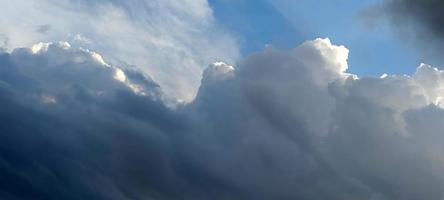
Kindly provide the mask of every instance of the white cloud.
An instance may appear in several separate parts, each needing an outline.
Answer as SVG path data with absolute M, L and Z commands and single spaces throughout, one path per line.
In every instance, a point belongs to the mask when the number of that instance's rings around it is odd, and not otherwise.
M 79 0 L 75 1 L 67 0 L 19 0 L 0 2 L 1 11 L 0 18 L 0 40 L 10 50 L 17 47 L 29 47 L 35 43 L 41 42 L 62 41 L 70 40 L 74 46 L 79 46 L 99 52 L 108 60 L 119 65 L 136 65 L 158 82 L 169 96 L 189 101 L 193 98 L 199 85 L 202 71 L 207 64 L 219 60 L 234 62 L 238 57 L 238 48 L 234 39 L 229 34 L 218 28 L 212 14 L 212 11 L 206 0 L 141 0 L 119 1 L 112 0 L 98 1 Z M 41 27 L 45 27 L 43 32 Z
M 441 107 L 443 72 L 432 67 L 422 64 L 413 76 L 388 75 L 383 78 L 358 78 L 354 75 L 346 73 L 348 50 L 344 47 L 332 45 L 328 39 L 317 39 L 305 43 L 290 52 L 281 52 L 270 49 L 249 58 L 236 70 L 233 78 L 205 87 L 205 82 L 191 110 L 196 109 L 200 123 L 204 124 L 206 136 L 198 135 L 194 146 L 200 146 L 195 152 L 205 152 L 209 160 L 205 165 L 218 175 L 243 187 L 245 191 L 263 191 L 266 199 L 324 199 L 439 199 L 443 197 L 441 191 L 443 176 L 441 176 L 443 162 L 438 155 L 444 153 L 436 139 L 441 137 L 439 124 L 444 113 Z M 191 153 L 196 160 L 204 155 Z M 212 142 L 201 144 L 207 140 Z M 276 184 L 280 188 L 272 188 Z

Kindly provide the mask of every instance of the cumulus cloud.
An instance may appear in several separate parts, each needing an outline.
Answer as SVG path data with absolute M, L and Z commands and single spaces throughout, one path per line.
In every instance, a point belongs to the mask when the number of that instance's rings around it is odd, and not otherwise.
M 207 0 L 131 0 L 127 1 L 105 0 L 100 1 L 80 0 L 19 0 L 0 2 L 1 11 L 0 18 L 0 45 L 10 50 L 19 47 L 29 47 L 35 43 L 43 41 L 70 41 L 73 46 L 87 48 L 100 52 L 108 61 L 123 66 L 137 66 L 156 80 L 163 88 L 165 93 L 169 96 L 187 101 L 192 100 L 199 85 L 202 71 L 208 63 L 218 60 L 224 60 L 230 62 L 236 61 L 239 53 L 234 37 L 218 27 Z
M 443 199 L 443 170 L 444 166 L 441 128 L 444 115 L 443 100 L 444 72 L 425 64 L 420 65 L 413 76 L 386 75 L 379 78 L 360 78 L 347 72 L 348 49 L 334 45 L 327 39 L 317 39 L 304 43 L 292 50 L 283 52 L 270 48 L 246 58 L 237 68 L 221 62 L 210 65 L 204 72 L 198 94 L 190 103 L 171 106 L 160 86 L 142 72 L 118 67 L 108 63 L 99 54 L 63 43 L 41 43 L 29 48 L 20 48 L 0 55 L 0 195 L 2 199 L 296 199 Z

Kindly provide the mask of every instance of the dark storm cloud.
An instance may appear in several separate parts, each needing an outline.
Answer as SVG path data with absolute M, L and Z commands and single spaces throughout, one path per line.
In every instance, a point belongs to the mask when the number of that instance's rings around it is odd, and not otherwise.
M 444 1 L 440 0 L 383 0 L 381 3 L 368 9 L 363 12 L 364 19 L 374 26 L 376 22 L 382 19 L 388 19 L 397 37 L 411 45 L 414 48 L 418 50 L 417 55 L 423 60 L 441 65 L 444 60 L 440 54 L 444 50 L 443 46 L 444 42 Z
M 388 9 L 388 13 L 394 20 L 397 25 L 406 25 L 415 26 L 412 31 L 416 31 L 427 35 L 426 36 L 442 39 L 444 36 L 444 1 L 440 0 L 386 0 L 386 8 Z M 425 29 L 424 31 L 420 29 Z
M 174 143 L 167 138 L 180 133 L 187 128 L 183 123 L 187 120 L 169 109 L 152 97 L 137 95 L 122 83 L 114 79 L 115 72 L 113 68 L 105 66 L 88 52 L 72 49 L 68 46 L 53 44 L 41 52 L 34 53 L 29 49 L 17 49 L 10 54 L 3 54 L 0 58 L 0 91 L 1 95 L 0 130 L 1 135 L 0 150 L 0 196 L 4 199 L 173 199 L 202 195 L 223 189 L 223 183 L 200 171 L 198 166 L 192 166 L 180 157 L 176 157 Z M 158 85 L 137 72 L 129 72 L 127 78 L 134 79 L 137 85 L 158 95 Z
M 444 73 L 426 65 L 421 65 L 415 75 L 360 79 L 346 73 L 348 52 L 346 48 L 332 45 L 329 40 L 318 39 L 307 42 L 288 52 L 280 52 L 272 49 L 250 56 L 236 69 L 223 63 L 212 64 L 204 72 L 201 86 L 195 100 L 187 104 L 174 106 L 153 80 L 136 70 L 123 70 L 105 63 L 98 54 L 70 47 L 67 43 L 39 44 L 29 49 L 24 48 L 0 55 L 0 199 L 200 199 L 366 199 L 371 200 L 396 199 L 442 199 L 444 161 L 440 158 L 444 150 L 440 142 L 444 137 L 437 130 L 443 130 L 442 87 L 444 83 Z

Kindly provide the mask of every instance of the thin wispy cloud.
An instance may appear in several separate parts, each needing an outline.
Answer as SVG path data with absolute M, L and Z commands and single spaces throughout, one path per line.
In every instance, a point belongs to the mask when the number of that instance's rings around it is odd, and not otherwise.
M 161 1 L 148 1 L 142 0 L 120 1 L 111 0 L 99 1 L 80 0 L 76 1 L 67 0 L 57 1 L 50 0 L 38 1 L 33 0 L 27 1 L 20 0 L 18 1 L 2 2 L 2 16 L 0 20 L 1 34 L 5 47 L 11 50 L 17 47 L 28 47 L 38 42 L 67 41 L 76 46 L 99 51 L 111 62 L 124 66 L 136 65 L 163 86 L 164 90 L 169 96 L 189 102 L 194 96 L 199 85 L 202 70 L 210 63 L 220 60 L 233 63 L 238 59 L 239 54 L 236 40 L 227 32 L 217 27 L 210 7 L 205 0 Z

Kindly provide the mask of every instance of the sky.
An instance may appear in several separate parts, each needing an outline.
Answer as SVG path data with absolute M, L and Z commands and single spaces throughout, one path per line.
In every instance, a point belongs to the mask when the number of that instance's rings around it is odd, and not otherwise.
M 344 0 L 325 1 L 321 0 L 242 0 L 238 1 L 222 0 L 210 0 L 210 5 L 214 8 L 215 16 L 221 24 L 234 32 L 243 41 L 241 48 L 244 54 L 249 54 L 261 50 L 267 45 L 271 45 L 281 49 L 288 49 L 306 40 L 321 37 L 327 37 L 340 44 L 347 46 L 352 52 L 349 60 L 351 72 L 364 76 L 379 76 L 384 73 L 407 74 L 414 72 L 418 64 L 425 61 L 423 57 L 417 54 L 418 50 L 391 31 L 386 22 L 376 20 L 366 19 L 365 12 L 371 7 L 379 4 L 381 0 L 364 0 L 360 1 Z
M 444 72 L 441 68 L 444 39 L 444 2 L 437 0 L 381 0 L 377 1 L 325 0 L 99 0 L 0 0 L 0 199 L 11 200 L 75 200 L 79 199 L 98 200 L 271 200 L 275 199 L 334 200 L 354 199 L 365 200 L 444 200 L 444 134 Z

